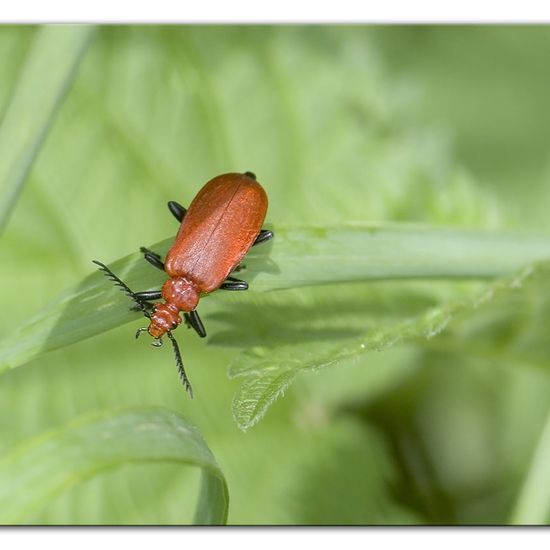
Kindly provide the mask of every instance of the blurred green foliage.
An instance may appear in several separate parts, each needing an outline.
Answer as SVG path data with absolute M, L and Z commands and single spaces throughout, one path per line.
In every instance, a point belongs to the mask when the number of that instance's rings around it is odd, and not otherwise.
M 199 187 L 217 173 L 254 170 L 270 196 L 268 223 L 325 227 L 351 222 L 399 222 L 478 230 L 548 232 L 547 96 L 550 29 L 543 27 L 115 27 L 98 27 L 1 238 L 3 302 L 2 332 L 9 335 L 57 295 L 92 273 L 92 257 L 109 262 L 175 234 L 176 226 L 164 207 L 168 199 L 188 204 Z M 197 398 L 190 402 L 179 383 L 169 350 L 153 350 L 145 340 L 136 343 L 129 325 L 41 356 L 20 368 L 3 372 L 0 387 L 0 454 L 27 448 L 29 439 L 91 413 L 114 414 L 122 407 L 161 406 L 178 412 L 197 426 L 228 482 L 230 502 L 228 523 L 351 524 L 548 522 L 548 503 L 533 514 L 526 500 L 547 503 L 549 488 L 542 465 L 549 451 L 540 436 L 548 414 L 549 352 L 545 332 L 549 304 L 548 266 L 541 263 L 502 281 L 388 281 L 344 283 L 263 293 L 218 294 L 202 301 L 200 310 L 210 337 L 205 342 L 182 330 L 180 343 Z M 29 523 L 179 523 L 192 521 L 199 487 L 198 471 L 177 465 L 116 463 L 118 467 L 47 500 L 22 521 Z M 4 26 L 0 31 L 0 93 L 0 104 L 6 108 L 38 29 Z M 245 433 L 235 424 L 252 425 L 245 405 L 258 389 L 271 391 L 272 375 L 280 379 L 262 421 Z M 10 478 L 5 476 L 1 493 L 10 495 Z M 310 369 L 316 373 L 297 377 L 297 371 Z

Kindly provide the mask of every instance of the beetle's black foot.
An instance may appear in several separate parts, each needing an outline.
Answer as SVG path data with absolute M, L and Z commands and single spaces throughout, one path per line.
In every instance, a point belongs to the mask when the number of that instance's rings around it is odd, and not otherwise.
M 235 278 L 231 277 L 227 277 L 224 283 L 219 288 L 224 290 L 239 291 L 243 291 L 248 289 L 248 282 Z
M 193 328 L 200 337 L 203 338 L 207 336 L 205 329 L 198 313 L 196 310 L 194 310 L 188 313 L 184 313 L 184 319 L 186 324 L 189 328 Z
M 272 231 L 262 229 L 258 235 L 252 246 L 265 242 L 271 239 L 274 235 Z
M 157 253 L 148 249 L 145 247 L 140 247 L 140 251 L 144 254 L 144 259 L 152 265 L 158 269 L 164 271 L 164 264 L 162 261 L 161 256 Z
M 185 208 L 181 205 L 175 201 L 169 201 L 168 204 L 168 208 L 177 220 L 181 223 L 186 213 L 186 208 Z

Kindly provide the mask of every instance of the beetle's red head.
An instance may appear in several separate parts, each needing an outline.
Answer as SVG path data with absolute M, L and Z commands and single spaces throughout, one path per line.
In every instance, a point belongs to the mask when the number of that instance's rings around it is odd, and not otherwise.
M 151 317 L 151 321 L 147 330 L 150 335 L 156 339 L 160 338 L 169 331 L 175 329 L 181 322 L 181 318 L 179 315 L 179 311 L 173 306 L 169 304 L 157 304 Z

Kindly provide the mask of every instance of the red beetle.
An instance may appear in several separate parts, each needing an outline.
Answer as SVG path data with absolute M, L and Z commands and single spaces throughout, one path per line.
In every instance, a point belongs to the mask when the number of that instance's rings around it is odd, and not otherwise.
M 207 336 L 196 309 L 200 297 L 221 288 L 227 290 L 245 290 L 249 287 L 246 282 L 230 276 L 253 245 L 269 240 L 274 234 L 270 231 L 261 229 L 267 210 L 268 202 L 266 193 L 252 172 L 223 174 L 212 179 L 200 190 L 187 210 L 173 200 L 168 203 L 168 207 L 181 224 L 174 243 L 167 253 L 164 264 L 159 255 L 143 247 L 144 258 L 158 268 L 166 272 L 170 277 L 159 291 L 133 292 L 108 268 L 100 262 L 93 260 L 134 302 L 137 309 L 141 310 L 150 320 L 149 326 L 137 330 L 136 338 L 145 330 L 155 338 L 153 345 L 161 345 L 163 335 L 167 335 L 172 343 L 181 377 L 188 392 L 192 395 L 192 390 L 184 370 L 178 346 L 171 332 L 181 323 L 180 311 L 184 313 L 185 322 L 202 337 Z M 164 303 L 152 304 L 150 300 L 163 299 Z

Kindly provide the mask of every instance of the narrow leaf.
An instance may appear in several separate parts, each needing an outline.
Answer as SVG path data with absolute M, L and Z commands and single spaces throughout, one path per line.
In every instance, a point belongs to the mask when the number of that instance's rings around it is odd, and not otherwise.
M 547 524 L 550 517 L 550 471 L 548 467 L 550 456 L 550 414 L 549 414 L 542 431 L 538 444 L 535 449 L 531 463 L 527 471 L 526 479 L 521 487 L 519 495 L 511 517 L 510 523 L 520 525 L 530 525 Z
M 550 257 L 550 240 L 547 236 L 521 235 L 462 230 L 409 224 L 377 224 L 356 223 L 332 227 L 276 227 L 270 255 L 261 247 L 254 247 L 246 258 L 247 272 L 256 290 L 271 290 L 330 283 L 372 280 L 412 278 L 469 278 L 496 277 L 512 273 L 525 264 Z
M 252 248 L 246 258 L 242 277 L 250 283 L 250 291 L 263 291 L 332 283 L 387 279 L 422 278 L 482 278 L 509 274 L 529 262 L 550 257 L 550 239 L 536 236 L 523 236 L 400 225 L 377 226 L 356 224 L 329 228 L 295 227 L 275 228 L 275 237 L 271 243 Z M 143 317 L 130 309 L 133 304 L 97 270 L 65 293 L 0 342 L 0 371 L 19 366 L 38 355 L 79 341 Z M 135 292 L 160 287 L 167 277 L 143 260 L 138 252 L 107 265 Z M 165 254 L 174 239 L 168 239 L 150 247 Z
M 63 428 L 44 434 L 21 445 L 0 459 L 0 524 L 11 524 L 28 522 L 32 512 L 46 504 L 55 496 L 83 481 L 108 470 L 130 463 L 170 462 L 200 467 L 202 471 L 200 494 L 194 520 L 195 524 L 222 524 L 226 522 L 228 506 L 228 491 L 225 479 L 211 452 L 197 430 L 183 418 L 170 410 L 159 408 L 142 408 L 113 412 L 106 412 L 80 417 Z
M 93 26 L 46 26 L 37 30 L 35 38 L 22 68 L 0 125 L 0 216 L 0 234 L 4 228 L 34 161 L 41 147 L 58 110 L 73 80 L 79 63 L 84 53 L 93 31 Z

